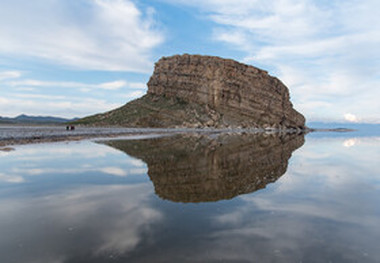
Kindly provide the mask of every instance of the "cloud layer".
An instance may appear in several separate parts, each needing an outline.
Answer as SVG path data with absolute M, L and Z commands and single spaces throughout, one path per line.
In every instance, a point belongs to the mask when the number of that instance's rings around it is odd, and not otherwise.
M 79 117 L 106 111 L 119 107 L 125 102 L 142 96 L 146 91 L 146 84 L 141 82 L 128 82 L 121 79 L 112 81 L 96 83 L 60 81 L 47 81 L 25 78 L 21 71 L 0 71 L 0 116 L 8 116 L 13 117 L 23 113 L 31 115 L 51 115 L 68 118 Z
M 224 0 L 220 1 L 214 0 L 202 1 L 166 0 L 167 2 L 194 7 L 200 11 L 202 15 L 214 23 L 214 30 L 213 39 L 224 43 L 244 53 L 243 61 L 267 68 L 274 74 L 280 77 L 291 89 L 292 99 L 297 109 L 304 113 L 313 120 L 344 120 L 344 115 L 350 113 L 356 115 L 362 121 L 376 122 L 380 123 L 380 107 L 377 99 L 380 95 L 380 71 L 380 54 L 377 50 L 380 43 L 380 25 L 377 21 L 380 5 L 378 1 L 370 0 L 364 2 L 355 0 L 343 1 L 283 0 L 266 1 L 262 0 L 240 0 L 232 1 Z
M 0 116 L 13 116 L 22 113 L 52 115 L 58 114 L 67 117 L 82 116 L 109 110 L 143 94 L 146 82 L 153 67 L 153 57 L 158 57 L 169 50 L 175 53 L 206 51 L 213 50 L 214 54 L 228 54 L 233 58 L 265 69 L 282 80 L 290 89 L 292 101 L 296 109 L 303 113 L 309 121 L 347 121 L 380 123 L 380 88 L 380 54 L 377 50 L 380 43 L 380 25 L 377 21 L 380 3 L 375 0 L 322 1 L 308 0 L 209 0 L 205 1 L 165 0 L 151 2 L 127 0 L 80 0 L 74 1 L 52 0 L 38 0 L 32 1 L 13 0 L 0 3 Z M 209 39 L 202 39 L 202 45 L 194 40 L 194 29 L 202 29 L 201 35 L 212 32 Z M 71 77 L 79 70 L 95 77 L 90 81 Z M 184 8 L 192 15 L 185 18 L 179 17 Z M 45 75 L 51 72 L 59 74 L 59 79 Z M 137 83 L 134 74 L 140 74 Z M 113 75 L 115 71 L 126 75 Z M 67 70 L 62 74 L 59 70 Z
M 39 0 L 27 2 L 19 0 L 1 2 L 0 15 L 0 55 L 15 57 L 27 57 L 41 59 L 73 68 L 92 70 L 113 70 L 143 72 L 149 72 L 152 66 L 150 58 L 152 50 L 163 41 L 163 35 L 156 28 L 153 17 L 154 9 L 148 9 L 143 12 L 130 0 L 80 0 L 76 1 L 44 0 Z

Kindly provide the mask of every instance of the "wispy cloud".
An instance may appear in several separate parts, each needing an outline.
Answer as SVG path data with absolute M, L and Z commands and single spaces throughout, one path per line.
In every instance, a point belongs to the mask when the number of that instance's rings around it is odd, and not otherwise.
M 222 0 L 195 1 L 173 0 L 162 0 L 172 3 L 194 7 L 200 11 L 202 15 L 215 23 L 213 39 L 225 43 L 229 46 L 245 53 L 242 61 L 267 68 L 281 79 L 291 88 L 292 100 L 298 109 L 312 119 L 325 118 L 344 120 L 344 114 L 351 112 L 363 121 L 380 122 L 380 107 L 377 101 L 370 98 L 380 98 L 380 70 L 380 54 L 377 50 L 380 43 L 380 25 L 377 21 L 380 2 L 373 0 L 363 1 L 351 0 L 347 1 L 279 0 L 270 1 L 260 0 L 238 0 L 234 1 Z M 315 102 L 321 102 L 331 104 L 331 109 L 322 116 L 315 115 L 321 108 L 307 106 L 321 104 Z
M 359 144 L 360 142 L 360 140 L 356 138 L 351 138 L 349 139 L 348 139 L 343 142 L 343 146 L 347 148 L 350 148 L 355 146 Z
M 64 118 L 71 117 L 82 117 L 88 115 L 107 111 L 121 106 L 121 103 L 110 102 L 104 99 L 85 98 L 79 97 L 72 98 L 72 97 L 66 99 L 60 96 L 57 97 L 53 96 L 39 94 L 41 95 L 35 95 L 17 98 L 19 97 L 11 96 L 4 97 L 0 96 L 0 111 L 3 116 L 16 116 L 22 113 L 26 113 L 30 115 L 37 115 L 46 114 Z M 21 105 L 16 108 L 12 107 L 14 105 Z
M 97 0 L 91 1 L 85 0 L 71 1 L 49 0 L 36 0 L 32 2 L 27 2 L 20 0 L 2 2 L 0 10 L 0 54 L 19 57 L 30 57 L 45 60 L 60 65 L 89 70 L 114 70 L 140 72 L 149 72 L 152 66 L 150 59 L 152 50 L 160 44 L 164 38 L 162 33 L 157 29 L 153 9 L 141 10 L 130 0 Z
M 25 181 L 23 177 L 22 176 L 18 176 L 6 175 L 2 173 L 0 173 L 0 182 L 13 183 L 23 183 Z
M 118 167 L 103 167 L 105 168 L 101 168 L 100 171 L 105 173 L 108 174 L 116 176 L 123 177 L 128 175 L 127 171 L 122 169 Z
M 1 72 L 0 70 L 0 81 L 11 79 L 13 79 L 21 77 L 21 72 L 17 71 L 3 71 Z
M 90 83 L 76 82 L 54 81 L 44 81 L 32 79 L 27 79 L 25 80 L 21 80 L 6 82 L 3 84 L 15 87 L 35 87 L 42 88 L 46 87 L 51 88 L 55 87 L 56 88 L 73 88 L 77 89 L 88 88 L 89 90 L 93 89 L 116 90 L 127 87 L 132 88 L 136 88 L 140 89 L 146 87 L 145 83 L 137 83 L 135 82 L 129 83 L 124 80 L 117 80 L 108 82 L 100 83 Z
M 111 110 L 122 105 L 127 101 L 138 98 L 145 94 L 147 88 L 145 83 L 135 82 L 128 82 L 124 80 L 117 80 L 106 82 L 96 83 L 58 81 L 46 81 L 34 79 L 24 79 L 20 77 L 16 80 L 4 77 L 0 82 L 0 90 L 2 90 L 0 97 L 0 111 L 2 116 L 15 116 L 23 113 L 39 115 L 54 115 L 64 117 L 75 117 L 88 115 Z M 13 76 L 17 74 L 4 74 L 4 76 Z M 17 105 L 17 107 L 12 106 Z
M 71 254 L 69 258 L 79 258 L 84 252 L 92 258 L 104 258 L 104 255 L 124 255 L 131 251 L 148 237 L 153 235 L 153 230 L 162 225 L 163 213 L 149 203 L 152 194 L 152 189 L 149 184 L 139 184 L 132 187 L 128 185 L 89 186 L 83 192 L 83 187 L 63 191 L 56 191 L 51 195 L 27 197 L 23 199 L 9 198 L 0 200 L 2 211 L 0 218 L 0 226 L 3 230 L 14 222 L 14 218 L 19 218 L 20 222 L 15 233 L 23 240 L 30 240 L 31 251 L 38 251 L 42 245 L 34 240 L 50 240 L 43 244 L 44 249 L 49 250 L 49 254 L 29 253 L 27 261 L 36 262 L 66 262 L 68 258 L 65 248 L 71 244 L 73 238 L 91 237 L 85 242 L 78 242 L 85 245 L 78 250 L 78 254 Z M 51 231 L 45 231 L 44 225 L 39 222 L 39 218 L 47 218 L 47 222 L 56 225 Z M 26 260 L 21 253 L 14 253 L 12 261 L 21 262 Z M 100 217 L 105 220 L 93 220 Z M 62 233 L 66 230 L 71 233 Z

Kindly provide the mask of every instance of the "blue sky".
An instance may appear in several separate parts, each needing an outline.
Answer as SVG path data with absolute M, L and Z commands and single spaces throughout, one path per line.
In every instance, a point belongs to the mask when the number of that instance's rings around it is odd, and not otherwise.
M 118 107 L 135 98 L 142 96 L 146 91 L 146 84 L 153 70 L 154 64 L 160 57 L 183 53 L 213 55 L 230 58 L 268 70 L 270 74 L 279 78 L 289 87 L 292 101 L 296 109 L 303 113 L 309 121 L 343 121 L 380 123 L 380 51 L 380 2 L 376 0 L 349 0 L 345 1 L 331 0 L 192 0 L 78 0 L 74 1 L 58 0 L 2 0 L 0 4 L 0 116 L 14 116 L 24 113 L 32 115 L 52 115 L 64 117 L 80 117 L 106 111 Z

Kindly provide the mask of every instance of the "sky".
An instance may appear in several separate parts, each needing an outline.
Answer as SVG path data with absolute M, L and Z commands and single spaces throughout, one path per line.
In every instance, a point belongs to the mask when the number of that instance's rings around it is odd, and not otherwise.
M 191 0 L 32 0 L 1 0 L 0 5 L 0 116 L 14 117 L 20 114 L 54 116 L 69 118 L 81 117 L 111 110 L 145 94 L 147 90 L 146 84 L 154 68 L 154 64 L 160 57 L 186 53 L 190 54 L 213 55 L 232 59 L 267 70 L 270 75 L 278 77 L 290 90 L 291 100 L 295 108 L 306 116 L 307 121 L 380 123 L 380 0 Z

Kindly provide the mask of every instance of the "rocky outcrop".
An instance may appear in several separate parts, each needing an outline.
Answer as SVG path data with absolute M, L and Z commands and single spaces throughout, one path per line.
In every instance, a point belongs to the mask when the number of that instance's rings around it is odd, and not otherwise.
M 103 143 L 123 151 L 129 155 L 140 159 L 147 163 L 149 176 L 154 185 L 156 194 L 163 199 L 179 202 L 206 202 L 230 199 L 241 194 L 250 193 L 263 188 L 269 183 L 274 182 L 286 172 L 289 159 L 293 151 L 304 144 L 304 135 L 287 134 L 277 135 L 256 134 L 234 135 L 223 134 L 218 136 L 196 135 L 182 135 L 141 140 L 114 140 Z
M 204 127 L 225 128 L 268 128 L 301 130 L 305 128 L 305 119 L 303 115 L 294 110 L 289 98 L 289 92 L 286 86 L 278 79 L 269 75 L 266 71 L 228 59 L 216 57 L 185 54 L 162 58 L 156 63 L 154 72 L 148 83 L 148 94 L 113 111 L 84 118 L 75 123 L 79 124 L 98 125 L 112 125 L 132 127 L 179 127 L 200 128 Z
M 209 126 L 216 126 L 227 125 L 248 127 L 257 126 L 269 126 L 277 128 L 304 128 L 305 118 L 294 109 L 289 97 L 289 92 L 286 86 L 278 79 L 269 75 L 266 71 L 228 59 L 216 57 L 185 54 L 162 58 L 156 63 L 154 72 L 148 83 L 148 93 L 169 98 L 179 98 L 185 102 L 201 104 L 214 113 L 209 122 Z

